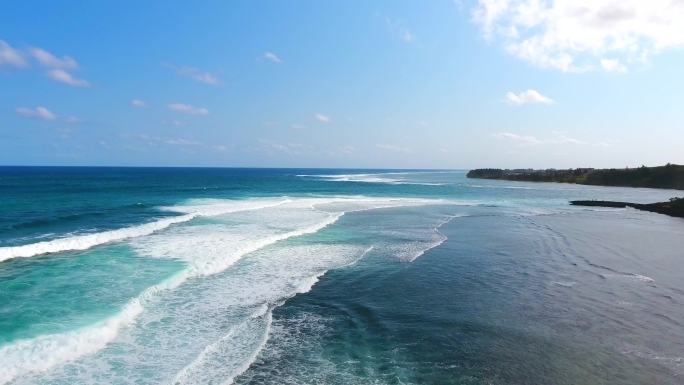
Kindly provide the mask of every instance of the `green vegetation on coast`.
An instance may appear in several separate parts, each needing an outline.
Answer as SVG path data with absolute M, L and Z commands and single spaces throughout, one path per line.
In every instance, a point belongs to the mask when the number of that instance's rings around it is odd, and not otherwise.
M 467 178 L 492 179 L 498 179 L 516 181 L 547 182 L 572 183 L 590 185 L 657 188 L 672 189 L 684 189 L 684 165 L 668 164 L 664 166 L 615 169 L 595 169 L 591 168 L 534 170 L 530 169 L 477 169 L 468 171 Z

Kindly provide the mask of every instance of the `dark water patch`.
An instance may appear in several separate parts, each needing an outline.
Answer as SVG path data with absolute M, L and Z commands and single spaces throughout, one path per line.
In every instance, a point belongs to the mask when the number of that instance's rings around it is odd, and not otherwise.
M 445 225 L 443 231 L 450 239 L 410 264 L 396 264 L 389 256 L 371 255 L 354 267 L 329 273 L 310 293 L 295 298 L 274 312 L 275 332 L 259 359 L 237 383 L 274 383 L 493 384 L 678 384 L 680 367 L 676 360 L 660 360 L 653 357 L 675 357 L 684 337 L 672 321 L 681 315 L 681 310 L 664 300 L 653 306 L 668 313 L 649 313 L 649 303 L 660 288 L 649 288 L 654 292 L 640 297 L 633 295 L 643 283 L 637 280 L 618 282 L 597 279 L 583 268 L 570 264 L 559 254 L 584 255 L 586 249 L 572 233 L 559 242 L 556 234 L 544 230 L 563 225 L 552 218 L 548 224 L 502 218 L 468 217 Z M 585 257 L 616 271 L 625 270 L 628 266 L 616 265 L 610 254 L 604 262 L 598 254 Z M 519 235 L 536 228 L 533 236 L 549 238 L 541 241 Z M 570 279 L 574 284 L 567 286 L 548 283 Z M 553 267 L 563 266 L 567 267 L 558 273 Z M 633 305 L 618 306 L 619 300 Z

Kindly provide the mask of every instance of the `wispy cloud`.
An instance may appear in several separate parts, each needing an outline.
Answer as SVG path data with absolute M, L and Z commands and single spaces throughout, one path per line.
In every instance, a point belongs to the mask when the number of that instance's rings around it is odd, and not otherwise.
M 68 72 L 62 69 L 55 69 L 48 71 L 47 75 L 52 79 L 58 82 L 69 85 L 75 87 L 90 87 L 90 83 L 84 79 L 80 79 L 76 78 Z
M 22 117 L 39 119 L 47 121 L 53 121 L 57 119 L 57 115 L 52 112 L 46 108 L 41 106 L 33 108 L 21 107 L 16 108 L 16 113 Z
M 324 114 L 318 113 L 314 116 L 317 121 L 321 123 L 330 123 L 331 121 L 331 120 L 330 116 Z
M 264 51 L 263 57 L 267 60 L 271 61 L 271 62 L 280 64 L 282 61 L 280 57 L 274 53 L 269 51 L 265 52 Z
M 186 123 L 182 121 L 174 119 L 170 121 L 165 121 L 164 124 L 173 126 L 178 127 L 184 126 Z
M 179 75 L 190 78 L 200 83 L 215 86 L 220 83 L 218 78 L 214 75 L 206 71 L 201 70 L 197 68 L 189 66 L 178 66 L 171 64 L 163 64 L 167 67 L 171 69 Z
M 191 115 L 206 115 L 209 113 L 208 109 L 202 107 L 198 107 L 186 104 L 180 103 L 172 103 L 168 105 L 169 110 L 180 113 Z
M 60 58 L 46 50 L 38 47 L 33 47 L 28 50 L 30 56 L 36 60 L 41 66 L 48 68 L 47 75 L 50 78 L 58 82 L 74 87 L 90 87 L 90 83 L 86 80 L 77 78 L 70 72 L 78 69 L 79 65 L 77 61 L 71 57 L 65 55 Z
M 538 67 L 556 69 L 567 72 L 583 72 L 597 70 L 624 72 L 628 69 L 625 63 L 644 62 L 652 55 L 668 49 L 684 47 L 684 3 L 680 1 L 664 0 L 606 0 L 584 1 L 550 0 L 546 1 L 532 0 L 479 0 L 473 11 L 473 20 L 480 26 L 485 37 L 491 40 L 499 38 L 509 53 Z
M 407 153 L 412 152 L 410 148 L 394 144 L 375 144 L 376 148 L 383 150 L 388 151 L 403 153 Z
M 300 155 L 304 151 L 311 148 L 309 146 L 304 144 L 298 143 L 291 143 L 293 142 L 283 143 L 275 142 L 270 140 L 260 139 L 259 142 L 261 150 L 271 153 L 277 152 L 278 153 L 282 153 L 290 155 Z
M 148 103 L 144 101 L 139 99 L 134 99 L 132 100 L 131 101 L 131 106 L 137 108 L 143 108 L 147 107 Z
M 501 139 L 508 140 L 519 143 L 524 144 L 539 144 L 543 143 L 543 141 L 534 136 L 530 136 L 522 135 L 517 134 L 508 132 L 502 132 L 494 134 L 494 137 Z
M 493 135 L 493 136 L 498 139 L 516 143 L 520 145 L 533 145 L 556 144 L 571 144 L 580 145 L 593 144 L 588 142 L 584 141 L 568 136 L 561 132 L 554 132 L 552 137 L 548 138 L 539 138 L 535 136 L 518 134 L 509 132 L 500 132 Z M 596 145 L 604 145 L 605 141 L 601 143 L 596 143 Z
M 34 47 L 21 51 L 14 48 L 4 41 L 0 40 L 0 65 L 7 64 L 16 67 L 26 67 L 28 64 L 27 58 L 35 60 L 41 66 L 47 68 L 47 76 L 56 81 L 74 87 L 89 87 L 90 83 L 84 79 L 80 79 L 74 76 L 71 71 L 77 70 L 79 66 L 78 62 L 70 56 L 66 56 L 59 57 L 42 48 Z
M 65 139 L 67 139 L 71 137 L 74 132 L 74 130 L 70 128 L 66 127 L 59 127 L 55 129 L 60 138 Z
M 528 104 L 544 104 L 549 105 L 555 103 L 552 99 L 548 97 L 543 95 L 537 91 L 532 89 L 520 92 L 521 93 L 508 92 L 505 97 L 505 101 L 509 104 L 516 106 L 520 106 Z
M 171 145 L 190 146 L 197 146 L 202 144 L 202 143 L 195 140 L 180 137 L 178 138 L 169 138 L 164 140 L 164 143 Z
M 9 44 L 2 40 L 0 40 L 0 66 L 4 65 L 8 65 L 20 68 L 26 66 L 27 62 L 24 57 L 19 50 L 13 48 Z
M 201 150 L 210 150 L 223 152 L 229 150 L 231 146 L 218 143 L 209 144 L 202 141 L 186 137 L 171 137 L 150 135 L 143 133 L 139 133 L 131 136 L 127 135 L 126 136 L 142 142 L 146 145 L 152 147 L 163 147 L 165 146 L 178 148 L 182 149 L 186 152 L 193 152 Z
M 384 19 L 391 34 L 405 43 L 410 44 L 416 42 L 416 37 L 412 31 L 401 21 L 392 19 L 388 17 Z
M 67 69 L 72 70 L 78 68 L 78 63 L 72 57 L 68 56 L 63 56 L 61 59 L 51 53 L 41 48 L 34 48 L 29 49 L 30 55 L 43 66 L 51 68 Z
M 349 145 L 345 145 L 343 146 L 339 146 L 335 147 L 331 153 L 333 155 L 350 155 L 355 154 L 357 150 L 356 147 Z
M 618 59 L 601 59 L 600 62 L 602 68 L 607 72 L 613 72 L 624 73 L 628 72 L 628 70 L 626 66 L 622 64 L 620 60 Z

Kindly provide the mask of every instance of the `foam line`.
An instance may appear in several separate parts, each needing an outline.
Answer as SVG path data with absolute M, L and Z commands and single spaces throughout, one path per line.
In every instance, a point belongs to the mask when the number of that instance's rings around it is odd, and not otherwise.
M 316 178 L 320 180 L 343 182 L 375 183 L 395 185 L 413 185 L 436 186 L 442 186 L 447 185 L 447 183 L 427 182 L 418 182 L 401 179 L 383 177 L 386 175 L 412 175 L 412 173 L 379 173 L 377 174 L 333 174 L 325 175 L 327 174 L 315 175 L 296 175 L 299 177 L 303 177 Z
M 207 276 L 222 272 L 244 256 L 268 246 L 287 239 L 291 238 L 315 233 L 328 226 L 336 222 L 345 213 L 341 213 L 329 214 L 327 218 L 316 224 L 303 228 L 280 234 L 269 236 L 255 241 L 241 248 L 230 258 L 220 261 L 221 263 L 206 264 L 201 266 L 193 266 L 190 271 L 190 276 Z
M 91 234 L 81 235 L 18 246 L 0 248 L 0 262 L 12 258 L 24 258 L 44 254 L 65 251 L 69 251 L 84 250 L 100 244 L 121 240 L 133 237 L 148 235 L 152 233 L 166 228 L 174 224 L 189 221 L 195 217 L 191 214 L 187 214 L 174 217 L 162 219 L 157 221 L 131 227 Z
M 255 312 L 241 323 L 231 328 L 229 332 L 217 341 L 205 347 L 201 353 L 189 364 L 180 371 L 175 377 L 171 384 L 205 384 L 214 383 L 212 379 L 207 380 L 202 374 L 209 372 L 205 368 L 213 362 L 223 362 L 221 370 L 228 370 L 228 373 L 222 373 L 222 385 L 231 385 L 237 377 L 249 369 L 265 346 L 269 338 L 272 321 L 272 313 L 273 309 L 285 303 L 287 299 L 296 295 L 309 292 L 325 271 L 302 280 L 292 293 L 285 298 L 270 306 L 265 304 L 257 308 Z M 265 324 L 259 335 L 257 343 L 250 352 L 245 352 L 248 356 L 233 368 L 229 367 L 232 360 L 226 358 L 227 349 L 240 345 L 235 334 L 261 320 Z
M 210 362 L 216 361 L 226 363 L 220 368 L 228 372 L 223 374 L 222 384 L 227 385 L 232 384 L 235 378 L 245 372 L 256 360 L 259 354 L 266 344 L 269 336 L 272 323 L 272 309 L 266 307 L 266 311 L 260 308 L 251 316 L 238 325 L 233 326 L 227 334 L 217 341 L 205 347 L 203 351 L 189 364 L 176 374 L 175 378 L 171 383 L 175 385 L 214 383 L 212 380 L 203 380 L 206 372 L 205 365 L 210 365 Z M 258 337 L 256 345 L 251 351 L 247 352 L 247 357 L 239 361 L 235 367 L 231 367 L 232 360 L 226 361 L 226 347 L 235 348 L 235 345 L 239 345 L 239 338 L 236 334 L 250 326 L 258 326 L 249 324 L 254 323 L 258 323 L 263 321 L 263 329 Z M 232 358 L 243 358 L 241 357 L 229 357 Z M 216 356 L 222 358 L 217 360 Z
M 414 256 L 407 261 L 412 262 L 423 255 L 428 251 L 437 247 L 444 243 L 448 238 L 447 236 L 440 232 L 440 228 L 450 222 L 454 219 L 463 216 L 459 215 L 454 215 L 449 217 L 434 228 L 435 233 L 440 237 L 434 242 L 427 247 L 419 252 Z
M 231 328 L 228 333 L 217 341 L 205 347 L 195 359 L 176 374 L 172 384 L 194 384 L 215 383 L 210 380 L 206 380 L 203 375 L 208 372 L 207 367 L 212 362 L 223 362 L 221 369 L 227 369 L 226 362 L 227 347 L 234 348 L 236 344 L 234 340 L 236 332 L 246 327 L 247 323 L 252 323 L 261 318 L 265 320 L 264 330 L 260 334 L 260 340 L 249 354 L 246 359 L 241 361 L 237 367 L 230 369 L 230 373 L 222 373 L 222 385 L 231 385 L 235 379 L 249 369 L 266 345 L 270 334 L 272 321 L 272 310 L 283 305 L 287 300 L 298 294 L 308 293 L 324 274 L 329 270 L 325 270 L 306 278 L 302 279 L 293 291 L 273 304 L 264 304 L 260 306 L 246 319 L 239 324 Z M 347 264 L 336 267 L 343 268 L 352 265 L 369 253 L 375 247 L 371 246 L 361 253 L 359 257 Z
M 98 323 L 79 329 L 66 332 L 39 336 L 29 339 L 18 340 L 0 347 L 0 385 L 33 372 L 44 372 L 55 366 L 99 351 L 116 338 L 122 329 L 133 324 L 148 302 L 160 292 L 174 289 L 190 278 L 212 275 L 224 271 L 242 257 L 272 244 L 291 238 L 315 233 L 336 222 L 347 212 L 375 209 L 379 208 L 444 203 L 436 200 L 370 198 L 363 197 L 351 198 L 331 197 L 333 198 L 307 198 L 303 199 L 233 205 L 221 202 L 218 207 L 214 205 L 178 206 L 173 209 L 187 214 L 162 220 L 162 225 L 157 222 L 135 227 L 137 235 L 126 233 L 125 237 L 146 235 L 175 223 L 186 221 L 201 215 L 220 215 L 226 213 L 278 206 L 285 203 L 291 203 L 293 208 L 319 211 L 328 214 L 317 222 L 304 227 L 258 239 L 238 249 L 230 257 L 208 265 L 196 266 L 189 264 L 187 268 L 158 284 L 150 287 L 124 305 L 120 312 Z M 308 292 L 325 271 L 300 282 L 291 295 Z M 321 210 L 321 205 L 337 203 L 367 204 L 371 207 L 348 207 L 344 210 L 330 212 Z M 241 371 L 236 371 L 232 378 L 240 374 L 252 364 L 250 360 Z M 270 309 L 260 315 L 270 317 Z M 256 357 L 257 351 L 251 359 L 253 361 Z M 109 236 L 108 242 L 114 238 Z M 134 228 L 122 229 L 128 231 Z M 372 247 L 362 254 L 370 251 Z M 84 247 L 81 243 L 78 247 Z
M 35 338 L 17 341 L 1 348 L 0 354 L 3 370 L 0 374 L 0 384 L 4 384 L 16 377 L 29 372 L 38 372 L 45 371 L 54 366 L 98 351 L 103 348 L 117 336 L 120 329 L 133 323 L 136 318 L 142 311 L 145 303 L 159 292 L 175 288 L 193 276 L 214 274 L 224 270 L 240 258 L 245 255 L 282 240 L 316 232 L 337 221 L 344 213 L 331 214 L 321 222 L 303 229 L 297 230 L 263 239 L 244 248 L 228 263 L 203 270 L 191 269 L 184 270 L 161 283 L 148 288 L 136 298 L 127 303 L 119 313 L 92 326 L 64 333 L 39 336 Z M 310 283 L 308 289 L 302 288 L 298 292 L 308 291 L 315 281 Z
M 0 348 L 0 361 L 2 369 L 0 373 L 0 384 L 4 384 L 16 378 L 31 372 L 44 372 L 55 366 L 98 351 L 105 347 L 108 343 L 115 339 L 121 329 L 133 323 L 143 310 L 144 304 L 158 292 L 179 286 L 187 277 L 186 272 L 181 272 L 156 285 L 150 287 L 138 296 L 127 303 L 120 312 L 96 324 L 68 332 L 38 336 L 34 338 L 18 340 Z
M 91 234 L 80 235 L 18 246 L 0 247 L 0 262 L 14 258 L 24 258 L 51 253 L 85 250 L 103 244 L 148 235 L 167 228 L 172 225 L 189 221 L 199 216 L 216 216 L 241 211 L 261 209 L 276 206 L 290 201 L 284 200 L 282 201 L 258 204 L 247 200 L 249 204 L 241 202 L 226 203 L 222 205 L 203 208 L 199 206 L 183 207 L 185 214 L 173 217 L 166 218 L 140 225 L 114 230 Z M 163 209 L 171 211 L 172 207 Z
M 201 270 L 189 268 L 182 271 L 159 284 L 149 287 L 138 296 L 127 303 L 120 312 L 94 325 L 68 332 L 48 335 L 43 335 L 30 339 L 20 340 L 0 348 L 0 360 L 3 369 L 0 375 L 0 384 L 4 384 L 19 376 L 32 372 L 40 372 L 45 371 L 55 366 L 98 351 L 103 348 L 116 337 L 122 328 L 132 324 L 143 309 L 146 302 L 162 291 L 174 289 L 193 276 L 205 276 L 223 271 L 243 256 L 267 246 L 286 239 L 314 233 L 337 221 L 344 213 L 329 214 L 323 221 L 305 228 L 265 238 L 242 249 L 229 262 L 207 269 Z M 315 281 L 306 288 L 302 288 L 297 292 L 308 291 Z

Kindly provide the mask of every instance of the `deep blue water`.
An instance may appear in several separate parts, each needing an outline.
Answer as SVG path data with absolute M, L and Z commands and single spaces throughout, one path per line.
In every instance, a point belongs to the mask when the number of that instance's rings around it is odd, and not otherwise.
M 661 201 L 677 195 L 676 191 L 465 179 L 465 171 L 406 170 L 0 167 L 0 384 L 224 384 L 684 384 L 684 220 L 628 209 L 591 209 L 568 206 L 569 199 L 604 199 L 643 202 Z

